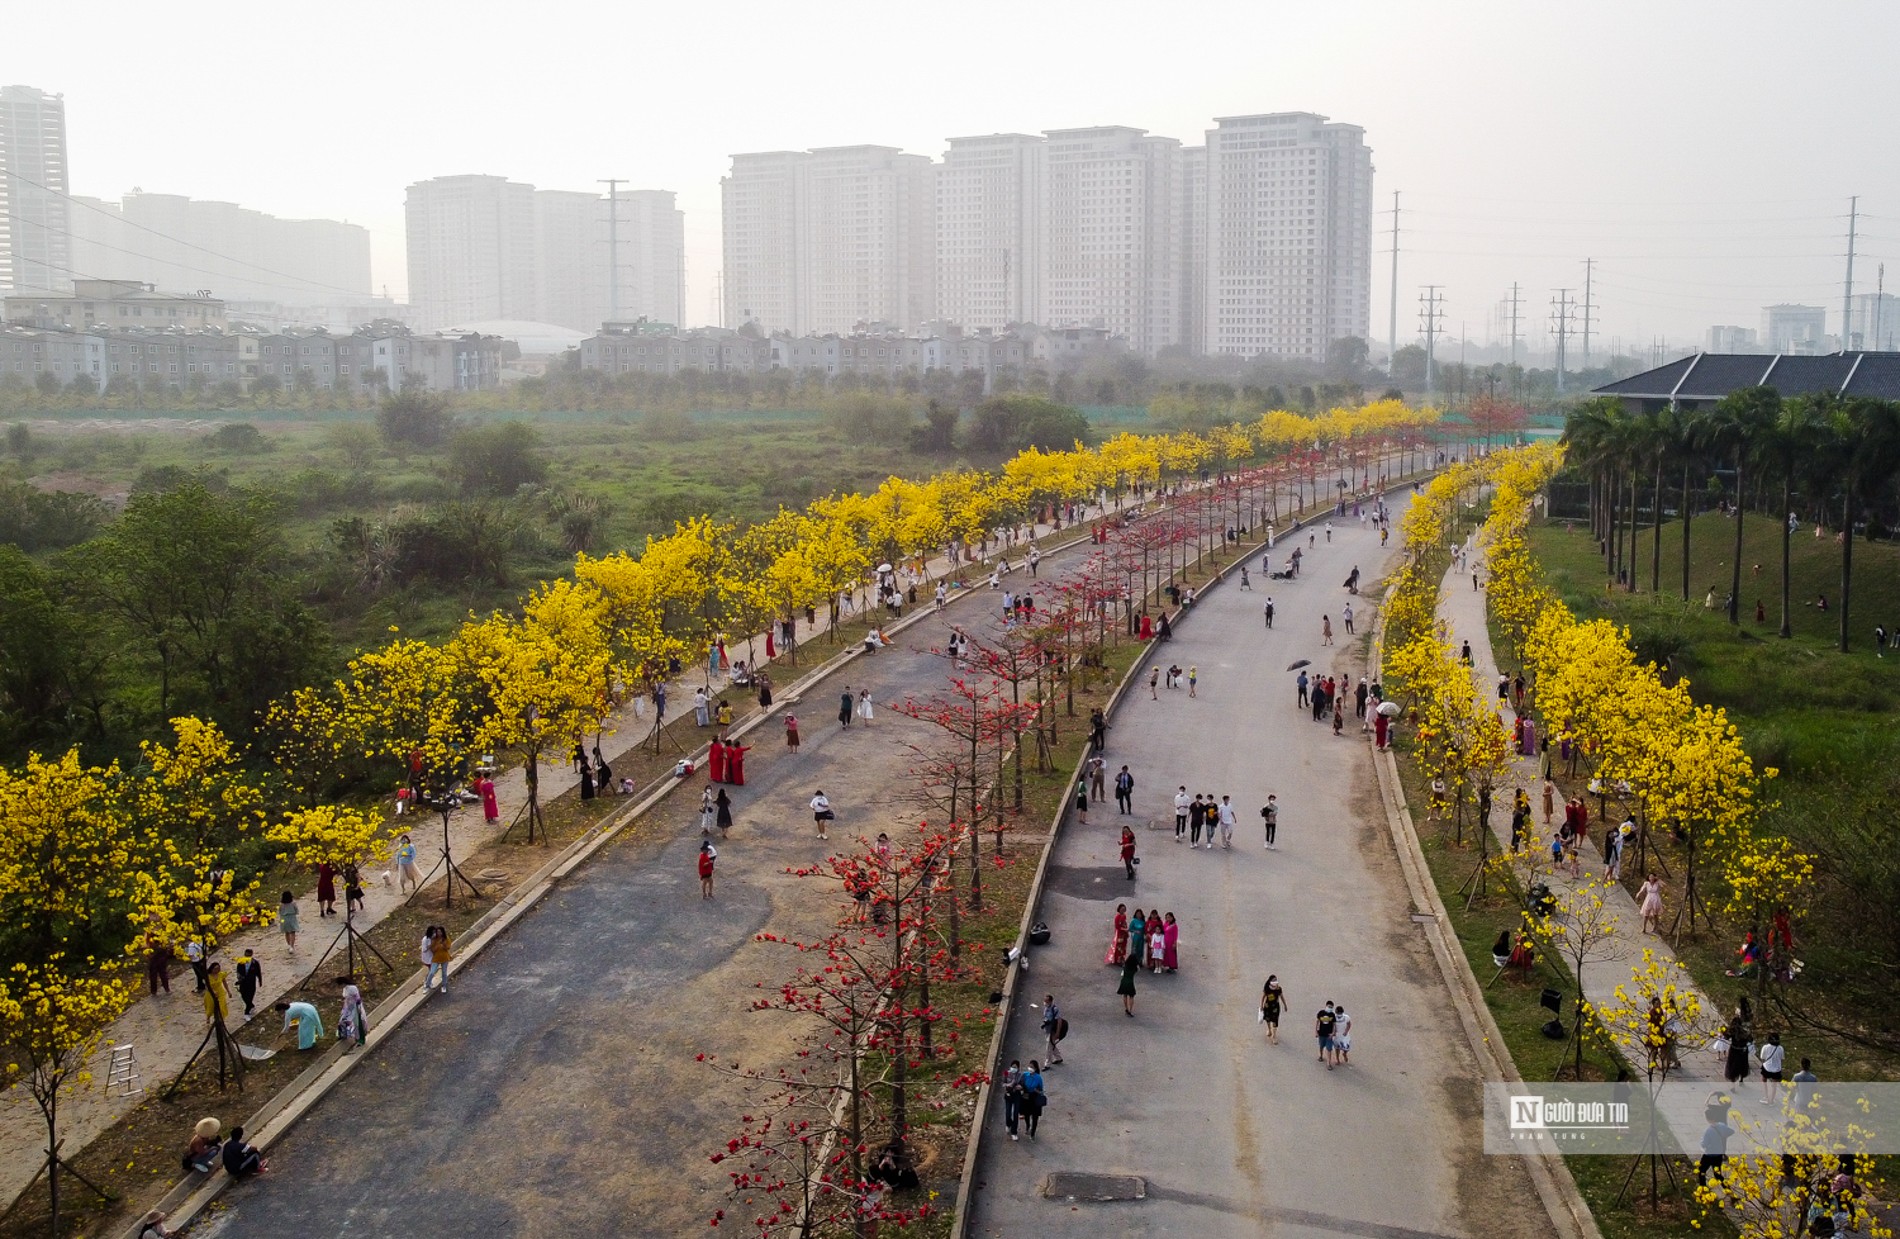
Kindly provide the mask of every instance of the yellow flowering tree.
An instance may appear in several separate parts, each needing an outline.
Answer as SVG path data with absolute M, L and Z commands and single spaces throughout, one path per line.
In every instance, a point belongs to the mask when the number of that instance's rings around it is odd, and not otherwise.
M 60 1097 L 90 1081 L 89 1063 L 105 1032 L 131 1002 L 134 992 L 121 973 L 105 970 L 104 960 L 120 955 L 128 936 L 129 881 L 139 839 L 119 800 L 119 769 L 82 766 L 75 749 L 54 760 L 32 755 L 20 771 L 0 769 L 0 945 L 11 964 L 0 977 L 0 1047 L 5 1050 L 7 1086 L 26 1088 L 40 1112 L 46 1129 L 45 1163 L 56 1229 L 64 1163 L 58 1158 Z
M 381 820 L 360 810 L 331 804 L 292 810 L 268 826 L 267 837 L 284 849 L 279 858 L 310 870 L 326 864 L 341 873 L 347 869 L 386 861 L 390 843 L 383 834 Z M 364 965 L 372 954 L 393 972 L 395 966 L 363 935 L 353 927 L 353 904 L 346 898 L 344 923 L 303 984 L 306 988 L 340 944 L 346 955 L 346 972 L 354 977 L 358 972 L 359 950 Z

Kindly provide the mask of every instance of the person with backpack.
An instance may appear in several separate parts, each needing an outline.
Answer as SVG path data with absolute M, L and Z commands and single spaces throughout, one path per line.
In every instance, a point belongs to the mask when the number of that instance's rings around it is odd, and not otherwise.
M 1046 994 L 1041 1025 L 1047 1039 L 1048 1053 L 1047 1064 L 1051 1066 L 1064 1062 L 1058 1042 L 1067 1036 L 1068 1022 L 1062 1018 L 1052 994 Z
M 1023 1095 L 1019 1103 L 1019 1112 L 1032 1141 L 1036 1140 L 1040 1115 L 1046 1107 L 1047 1100 L 1041 1068 L 1037 1060 L 1032 1059 L 1021 1081 Z

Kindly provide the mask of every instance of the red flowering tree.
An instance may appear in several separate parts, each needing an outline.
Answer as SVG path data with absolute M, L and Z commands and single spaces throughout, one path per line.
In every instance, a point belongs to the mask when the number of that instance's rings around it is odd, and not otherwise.
M 884 1159 L 900 1170 L 909 1158 L 904 1142 L 914 1104 L 945 1108 L 956 1094 L 981 1084 L 981 1074 L 944 1078 L 931 1067 L 950 1056 L 958 1036 L 953 1026 L 939 1044 L 930 1031 L 943 1018 L 928 999 L 931 979 L 964 979 L 971 970 L 946 956 L 930 927 L 931 892 L 959 834 L 923 825 L 915 840 L 879 842 L 792 873 L 840 882 L 849 908 L 842 926 L 812 943 L 766 934 L 758 938 L 796 953 L 791 976 L 773 992 L 762 981 L 752 1009 L 799 1016 L 811 1030 L 793 1065 L 762 1071 L 715 1063 L 713 1068 L 745 1080 L 753 1093 L 739 1132 L 710 1157 L 715 1164 L 729 1163 L 733 1195 L 745 1206 L 746 1220 L 760 1236 L 812 1236 L 845 1231 L 865 1235 L 875 1224 L 905 1228 L 933 1214 L 928 1200 L 910 1204 L 893 1198 L 877 1164 Z M 873 1128 L 889 1135 L 875 1154 Z M 710 1220 L 716 1227 L 726 1219 L 723 1209 Z

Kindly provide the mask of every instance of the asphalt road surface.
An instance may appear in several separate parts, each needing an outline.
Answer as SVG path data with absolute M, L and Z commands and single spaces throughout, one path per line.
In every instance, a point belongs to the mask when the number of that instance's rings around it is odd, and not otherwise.
M 844 904 L 836 884 L 782 873 L 923 815 L 901 795 L 914 757 L 905 744 L 933 742 L 936 728 L 898 716 L 884 704 L 942 687 L 950 668 L 929 649 L 942 644 L 952 622 L 984 633 L 1001 593 L 983 594 L 896 636 L 897 647 L 855 660 L 791 707 L 801 721 L 802 752 L 790 755 L 777 717 L 752 734 L 731 837 L 721 843 L 716 900 L 701 901 L 696 885 L 697 791 L 678 793 L 568 879 L 387 1041 L 372 1034 L 371 1057 L 269 1151 L 272 1174 L 229 1190 L 215 1233 L 232 1236 L 678 1235 L 704 1232 L 713 1210 L 730 1206 L 725 1170 L 707 1156 L 737 1130 L 745 1095 L 734 1082 L 695 1062 L 698 1052 L 773 1067 L 786 1057 L 789 1016 L 747 1010 L 758 982 L 786 976 L 785 949 L 752 941 L 760 930 L 810 938 L 836 922 Z M 873 690 L 876 720 L 839 728 L 838 697 L 846 685 Z M 829 845 L 816 840 L 808 801 L 822 787 L 838 812 Z M 1086 557 L 1087 543 L 1041 563 L 1042 582 Z M 1021 589 L 1030 576 L 1021 568 L 1006 580 Z
M 1141 1235 L 1225 1236 L 1533 1239 L 1553 1233 L 1519 1162 L 1482 1155 L 1478 1074 L 1428 946 L 1415 923 L 1378 799 L 1370 755 L 1349 702 L 1343 737 L 1296 706 L 1294 659 L 1313 659 L 1313 670 L 1361 676 L 1370 614 L 1341 584 L 1354 564 L 1375 578 L 1388 562 L 1374 531 L 1349 516 L 1315 532 L 1299 581 L 1270 583 L 1276 614 L 1271 632 L 1262 619 L 1269 582 L 1240 590 L 1237 576 L 1205 594 L 1154 659 L 1199 669 L 1197 690 L 1132 691 L 1115 717 L 1107 754 L 1111 772 L 1128 763 L 1136 782 L 1133 819 L 1098 811 L 1058 839 L 1043 908 L 1053 941 L 1034 952 L 1019 1004 L 1053 993 L 1071 1028 L 1062 1063 L 1045 1073 L 1050 1101 L 1037 1142 L 1008 1140 L 994 1101 L 979 1162 L 971 1234 L 985 1237 Z M 1179 973 L 1140 973 L 1133 1019 L 1123 1014 L 1117 969 L 1104 965 L 1116 905 L 1174 912 L 1182 927 Z M 1230 851 L 1174 843 L 1172 795 L 1184 783 L 1189 791 L 1233 796 L 1241 819 Z M 1330 1071 L 1318 1061 L 1313 1017 L 1326 1000 L 1344 1004 L 1353 1019 L 1351 1064 Z M 1067 1198 L 1066 1174 L 1145 1179 L 1146 1199 L 1085 1203 Z M 1278 1046 L 1268 1044 L 1256 1011 L 1267 974 L 1277 974 L 1289 1000 Z M 1046 1057 L 1037 1010 L 1017 1009 L 1005 1061 Z M 1129 882 L 1117 858 L 1120 825 L 1134 821 L 1143 862 Z M 1265 850 L 1259 810 L 1271 792 L 1281 805 L 1277 850 Z M 1275 567 L 1309 535 L 1299 534 L 1274 549 Z M 1341 608 L 1352 601 L 1359 637 L 1345 634 Z M 1331 615 L 1336 645 L 1322 646 L 1321 615 Z M 1095 1178 L 1080 1186 L 1114 1193 L 1115 1182 Z

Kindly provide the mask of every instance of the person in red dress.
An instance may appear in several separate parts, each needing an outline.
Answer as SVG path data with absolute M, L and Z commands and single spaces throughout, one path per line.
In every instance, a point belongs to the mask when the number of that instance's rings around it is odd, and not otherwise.
M 335 881 L 336 873 L 335 868 L 326 862 L 318 864 L 317 871 L 318 878 L 317 896 L 320 907 L 320 917 L 335 915 L 336 887 Z
M 710 781 L 714 783 L 723 783 L 727 781 L 727 749 L 721 740 L 716 739 L 710 744 L 708 765 Z
M 497 824 L 500 819 L 498 803 L 494 781 L 484 774 L 478 782 L 476 789 L 482 800 L 484 815 L 487 824 Z
M 733 742 L 725 746 L 726 760 L 727 782 L 736 785 L 744 785 L 743 763 L 744 755 L 750 748 Z

